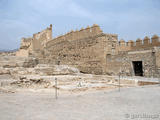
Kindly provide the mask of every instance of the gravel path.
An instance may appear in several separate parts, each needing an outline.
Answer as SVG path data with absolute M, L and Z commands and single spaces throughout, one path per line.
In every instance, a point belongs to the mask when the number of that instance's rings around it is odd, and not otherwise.
M 85 93 L 84 95 L 74 95 L 60 95 L 56 101 L 53 93 L 41 93 L 25 92 L 21 92 L 10 94 L 4 93 L 0 94 L 0 120 L 153 120 L 160 120 L 160 86 L 156 85 L 157 86 L 150 86 L 131 88 L 122 88 L 120 93 L 117 89 L 110 91 L 101 91 L 89 93 Z M 151 119 L 145 119 L 149 117 Z

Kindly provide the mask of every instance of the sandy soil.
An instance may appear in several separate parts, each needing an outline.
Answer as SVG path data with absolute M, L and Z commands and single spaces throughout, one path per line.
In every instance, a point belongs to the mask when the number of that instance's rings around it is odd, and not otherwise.
M 134 120 L 132 119 L 141 120 L 148 120 L 142 114 L 147 115 L 152 118 L 148 119 L 151 120 L 154 118 L 154 120 L 160 120 L 160 85 L 155 85 L 153 86 L 149 86 L 126 88 L 122 88 L 120 92 L 118 92 L 118 89 L 110 90 L 105 90 L 88 92 L 76 93 L 65 94 L 59 93 L 58 100 L 55 99 L 54 91 L 46 92 L 33 92 L 23 91 L 15 93 L 0 93 L 0 120 Z M 136 115 L 140 115 L 138 116 L 143 118 L 137 118 L 136 119 Z

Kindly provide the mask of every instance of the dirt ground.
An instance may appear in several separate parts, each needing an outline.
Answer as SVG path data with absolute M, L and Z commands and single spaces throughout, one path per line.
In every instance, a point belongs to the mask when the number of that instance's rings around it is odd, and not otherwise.
M 143 86 L 127 88 L 121 88 L 121 90 L 119 93 L 118 89 L 87 92 L 77 93 L 64 94 L 59 92 L 57 101 L 55 97 L 54 91 L 46 92 L 34 92 L 24 91 L 13 93 L 0 93 L 0 120 L 134 120 L 132 119 L 139 120 L 160 120 L 160 85 L 153 85 L 151 86 Z

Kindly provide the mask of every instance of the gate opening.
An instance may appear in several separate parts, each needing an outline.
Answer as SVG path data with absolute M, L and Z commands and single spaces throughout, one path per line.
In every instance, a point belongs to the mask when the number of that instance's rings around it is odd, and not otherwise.
M 133 65 L 133 69 L 134 69 L 135 76 L 143 76 L 143 68 L 142 61 L 132 61 Z

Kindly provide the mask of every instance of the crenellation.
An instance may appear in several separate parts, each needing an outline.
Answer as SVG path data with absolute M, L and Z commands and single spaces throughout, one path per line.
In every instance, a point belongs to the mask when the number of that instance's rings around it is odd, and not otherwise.
M 75 40 L 82 39 L 95 36 L 99 34 L 102 34 L 102 31 L 98 25 L 94 25 L 91 27 L 87 26 L 87 28 L 82 28 L 79 30 L 72 31 L 74 30 L 72 30 L 64 35 L 59 36 L 53 39 L 53 41 L 57 41 L 58 42 L 57 40 L 62 40 L 59 38 L 63 38 L 63 40 L 67 40 L 70 41 Z M 117 37 L 117 35 L 112 35 L 115 37 Z
M 102 31 L 98 25 L 96 24 L 94 24 L 91 28 L 92 35 L 97 35 L 102 33 Z
M 136 41 L 136 47 L 142 46 L 142 41 L 139 37 Z
M 153 35 L 151 39 L 152 40 L 152 44 L 155 45 L 160 43 L 160 39 L 158 35 Z
M 147 35 L 143 40 L 143 44 L 146 46 L 148 46 L 150 43 L 150 39 Z
M 142 49 L 147 49 L 151 48 L 155 46 L 160 46 L 160 37 L 156 35 L 155 35 L 150 39 L 147 35 L 143 40 L 139 38 L 135 41 L 128 40 L 130 41 L 126 42 L 124 40 L 120 40 L 118 45 L 119 49 L 119 51 L 128 51 L 132 50 L 133 52 L 133 50 Z
M 21 44 L 20 49 L 28 49 L 29 48 L 31 44 L 32 38 L 22 38 L 21 40 Z
M 133 47 L 134 45 L 134 41 L 133 40 L 129 40 L 127 45 L 129 46 L 127 47 Z
M 43 51 L 43 50 L 46 46 L 48 41 L 49 42 L 51 39 L 52 41 L 52 25 L 49 26 L 51 27 L 44 29 L 46 30 L 43 30 L 40 32 L 33 34 L 33 37 L 29 38 L 22 38 L 21 46 L 20 47 L 19 51 L 16 52 L 16 55 L 21 57 L 25 56 L 26 57 L 30 55 L 31 53 L 31 55 L 37 53 L 34 51 Z
M 86 73 L 105 74 L 113 74 L 114 70 L 116 75 L 119 71 L 120 67 L 124 67 L 123 64 L 127 65 L 127 70 L 126 74 L 130 75 L 134 75 L 131 65 L 132 61 L 143 61 L 147 65 L 151 60 L 152 64 L 150 66 L 144 65 L 144 68 L 148 70 L 152 67 L 155 69 L 155 65 L 153 65 L 154 59 L 152 59 L 153 55 L 153 50 L 156 46 L 160 46 L 160 38 L 155 34 L 151 39 L 146 36 L 143 40 L 139 38 L 135 41 L 132 40 L 126 41 L 122 39 L 118 41 L 118 34 L 107 34 L 102 31 L 98 25 L 95 24 L 90 27 L 82 28 L 79 30 L 72 30 L 64 35 L 60 35 L 52 39 L 51 32 L 52 34 L 52 25 L 48 28 L 39 33 L 33 34 L 33 38 L 27 39 L 23 38 L 21 47 L 18 52 L 17 52 L 19 56 L 22 55 L 28 56 L 32 55 L 38 59 L 41 59 L 40 63 L 43 64 L 43 62 L 50 64 L 57 64 L 57 60 L 59 64 L 71 65 L 77 67 L 81 71 Z M 145 72 L 146 76 L 151 76 L 151 72 Z M 158 53 L 155 49 L 156 54 L 156 58 L 160 58 Z M 155 61 L 158 67 L 159 65 L 159 59 Z
M 117 47 L 119 47 L 119 51 L 126 51 L 131 50 L 132 45 L 134 45 L 134 42 L 132 41 L 125 42 L 122 38 L 119 42 L 119 46 Z
M 125 47 L 126 45 L 126 43 L 122 38 L 119 42 L 119 44 L 122 48 L 122 46 Z
M 92 36 L 92 32 L 90 31 L 92 31 L 90 26 L 87 26 L 86 31 L 86 33 L 88 36 Z
M 88 37 L 86 36 L 85 35 L 85 29 L 82 27 L 79 32 L 78 35 L 80 40 L 81 39 L 85 37 Z
M 83 29 L 81 32 L 82 36 L 81 34 L 82 38 L 84 37 L 85 38 L 89 37 L 89 35 L 87 31 L 87 29 Z

